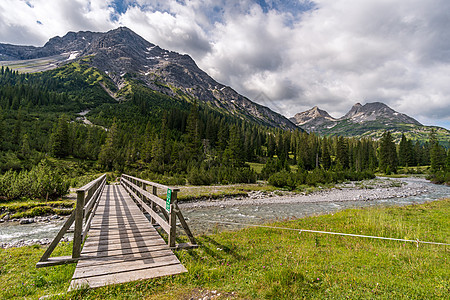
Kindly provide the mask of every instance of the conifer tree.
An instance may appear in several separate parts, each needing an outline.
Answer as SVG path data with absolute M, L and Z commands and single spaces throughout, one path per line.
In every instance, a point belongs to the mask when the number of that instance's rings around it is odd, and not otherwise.
M 22 142 L 21 146 L 20 153 L 23 158 L 29 158 L 31 154 L 31 150 L 29 142 L 29 138 L 28 134 L 24 134 L 23 139 L 22 137 Z
M 4 140 L 6 136 L 5 133 L 5 127 L 3 113 L 1 107 L 0 108 L 0 151 L 3 150 L 4 146 Z
M 430 153 L 431 169 L 435 171 L 439 170 L 444 169 L 446 161 L 446 154 L 445 149 L 441 146 L 440 146 L 434 129 L 433 128 L 430 134 Z
M 321 151 L 322 167 L 326 170 L 330 169 L 331 165 L 331 159 L 328 142 L 326 137 L 324 137 L 322 141 Z
M 413 146 L 410 140 L 407 139 L 403 133 L 401 139 L 399 146 L 399 165 L 402 166 L 413 166 L 415 162 L 414 161 L 414 157 L 413 150 L 414 152 Z
M 102 145 L 99 155 L 99 163 L 107 169 L 112 170 L 115 164 L 119 163 L 120 155 L 120 150 L 118 147 L 118 127 L 116 121 L 114 121 L 111 127 L 108 132 L 105 144 Z
M 336 151 L 336 158 L 337 160 L 345 170 L 349 168 L 349 154 L 347 138 L 346 140 L 343 136 L 339 136 L 337 140 Z
M 196 101 L 191 107 L 190 112 L 187 119 L 186 130 L 186 144 L 187 160 L 199 160 L 201 153 L 201 144 L 199 128 L 200 126 L 199 121 L 200 123 L 199 116 L 199 109 Z
M 230 133 L 229 142 L 224 154 L 225 158 L 230 161 L 233 166 L 235 167 L 239 167 L 243 165 L 244 161 L 243 141 L 242 138 L 241 133 L 238 126 L 234 125 L 230 128 Z
M 66 157 L 69 153 L 69 135 L 68 120 L 66 115 L 62 115 L 58 120 L 53 132 L 51 139 L 51 152 L 53 156 L 61 158 Z
M 389 131 L 385 131 L 382 136 L 380 143 L 379 156 L 380 166 L 380 170 L 387 174 L 391 172 L 395 173 L 398 165 L 398 161 L 396 149 L 396 146 L 390 132 Z

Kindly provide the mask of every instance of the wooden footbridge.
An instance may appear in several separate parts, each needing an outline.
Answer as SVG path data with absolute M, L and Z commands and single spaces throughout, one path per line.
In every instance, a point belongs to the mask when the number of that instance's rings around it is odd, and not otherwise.
M 188 272 L 171 250 L 198 246 L 177 204 L 177 188 L 173 188 L 126 175 L 122 175 L 119 185 L 106 185 L 106 174 L 77 190 L 77 204 L 75 209 L 41 258 L 35 267 L 43 267 L 78 262 L 69 289 L 70 290 L 85 287 L 96 287 Z M 70 228 L 74 224 L 74 235 L 72 256 L 54 257 L 49 257 L 61 239 Z M 191 242 L 184 244 L 176 244 L 177 219 Z M 167 190 L 167 199 L 163 200 L 157 196 L 158 189 Z M 157 231 L 157 226 L 166 233 L 167 243 Z

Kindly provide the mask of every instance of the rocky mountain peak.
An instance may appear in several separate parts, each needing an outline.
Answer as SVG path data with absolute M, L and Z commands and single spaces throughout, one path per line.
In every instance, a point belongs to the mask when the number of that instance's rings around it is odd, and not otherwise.
M 352 107 L 348 113 L 339 119 L 347 119 L 351 118 L 359 112 L 363 106 L 362 106 L 359 102 L 352 106 Z
M 363 104 L 357 103 L 342 117 L 338 119 L 334 119 L 325 111 L 321 110 L 316 106 L 311 109 L 301 113 L 296 114 L 291 120 L 297 125 L 309 132 L 321 132 L 334 130 L 333 128 L 342 122 L 347 122 L 363 125 L 369 122 L 375 122 L 381 126 L 391 126 L 395 124 L 404 124 L 421 125 L 418 121 L 404 114 L 397 112 L 384 103 L 377 102 Z
M 329 121 L 334 121 L 335 119 L 329 115 L 326 111 L 322 110 L 317 106 L 314 106 L 314 107 L 304 112 L 300 113 L 298 113 L 293 117 L 290 120 L 299 126 L 306 125 L 304 124 L 312 122 L 317 125 L 318 123 L 322 124 Z
M 179 97 L 181 93 L 204 102 L 208 102 L 220 110 L 267 125 L 289 129 L 297 129 L 293 123 L 283 116 L 274 112 L 268 108 L 258 104 L 239 94 L 231 88 L 217 82 L 198 67 L 193 59 L 189 56 L 166 50 L 146 40 L 126 27 L 119 28 L 103 33 L 85 31 L 77 32 L 69 32 L 62 37 L 55 37 L 51 39 L 42 47 L 28 47 L 0 44 L 0 60 L 18 60 L 46 58 L 67 53 L 58 63 L 63 64 L 89 56 L 88 64 L 106 73 L 113 81 L 119 89 L 127 84 L 126 74 L 131 75 L 135 82 L 139 82 L 156 91 L 175 97 Z
M 364 123 L 370 121 L 378 121 L 383 122 L 388 124 L 395 123 L 412 124 L 417 125 L 421 125 L 418 121 L 404 114 L 397 112 L 384 103 L 378 102 L 374 102 L 372 103 L 366 103 L 364 106 L 358 103 L 354 105 L 351 109 L 341 120 L 349 120 L 355 123 Z

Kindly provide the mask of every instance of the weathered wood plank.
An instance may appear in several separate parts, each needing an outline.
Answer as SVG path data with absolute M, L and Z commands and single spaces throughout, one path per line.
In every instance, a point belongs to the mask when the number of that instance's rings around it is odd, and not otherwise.
M 155 244 L 165 244 L 164 240 L 160 239 L 151 239 L 143 241 L 131 242 L 126 245 L 119 243 L 110 244 L 104 245 L 87 246 L 85 251 L 83 251 L 83 254 L 91 252 L 98 252 L 110 250 L 126 249 L 128 248 L 143 247 L 145 246 L 150 247 Z
M 110 245 L 114 245 L 118 244 L 125 245 L 131 245 L 131 243 L 137 243 L 143 241 L 152 241 L 161 239 L 162 238 L 158 235 L 147 235 L 149 236 L 133 237 L 123 237 L 105 238 L 100 240 L 88 241 L 85 243 L 85 247 L 95 246 Z
M 96 265 L 121 262 L 127 261 L 138 260 L 150 257 L 155 257 L 171 255 L 174 253 L 166 247 L 160 247 L 162 246 L 154 248 L 150 251 L 125 254 L 120 253 L 116 255 L 101 256 L 89 259 L 86 259 L 78 262 L 77 268 L 90 267 Z
M 90 231 L 89 236 L 90 240 L 92 240 L 100 238 L 106 236 L 114 236 L 122 234 L 139 234 L 143 235 L 152 234 L 157 234 L 156 230 L 154 228 L 150 228 L 144 227 L 143 228 L 139 227 L 140 228 L 132 229 L 122 229 L 112 230 L 108 232 L 103 232 L 100 230 Z
M 180 264 L 175 264 L 177 265 L 156 267 L 146 269 L 122 273 L 82 279 L 77 279 L 71 282 L 69 289 L 69 291 L 80 288 L 86 287 L 94 288 L 112 284 L 118 284 L 127 282 L 147 279 L 170 275 L 173 275 L 182 273 L 187 272 L 186 268 Z
M 148 219 L 144 217 L 143 219 L 137 219 L 125 220 L 127 219 L 121 220 L 112 220 L 108 222 L 106 221 L 102 221 L 96 222 L 91 224 L 91 227 L 102 226 L 106 227 L 122 225 L 138 226 L 141 225 L 143 226 L 147 224 L 150 226 L 149 220 Z
M 81 259 L 94 259 L 109 256 L 125 255 L 132 254 L 136 254 L 154 251 L 164 249 L 169 249 L 166 243 L 156 243 L 150 246 L 144 246 L 128 248 L 120 249 L 109 249 L 104 251 L 98 252 L 96 251 L 88 253 L 84 253 L 81 255 Z
M 187 272 L 186 268 L 182 265 L 148 219 L 129 195 L 123 186 L 105 186 L 91 221 L 89 233 L 81 253 L 69 290 L 81 288 L 84 284 L 92 288 L 110 284 L 121 283 Z M 154 212 L 153 218 L 158 218 L 168 225 L 159 215 Z M 143 203 L 148 209 L 152 210 L 147 204 Z
M 137 254 L 133 254 L 118 256 L 111 256 L 99 258 L 87 261 L 80 262 L 77 266 L 77 270 L 88 270 L 93 269 L 92 266 L 98 266 L 98 268 L 102 268 L 107 265 L 110 264 L 128 263 L 130 266 L 134 261 L 138 261 L 143 264 L 147 265 L 154 262 L 156 258 L 161 258 L 171 256 L 173 256 L 173 252 L 169 249 L 163 249 L 161 250 L 145 252 Z
M 72 278 L 73 279 L 78 279 L 90 277 L 95 276 L 107 275 L 124 272 L 135 271 L 144 269 L 148 269 L 152 267 L 157 267 L 178 264 L 180 264 L 179 260 L 172 253 L 171 255 L 161 256 L 163 257 L 148 258 L 141 260 L 129 261 L 107 264 L 98 265 L 94 268 L 90 268 L 86 267 L 80 268 L 77 267 Z

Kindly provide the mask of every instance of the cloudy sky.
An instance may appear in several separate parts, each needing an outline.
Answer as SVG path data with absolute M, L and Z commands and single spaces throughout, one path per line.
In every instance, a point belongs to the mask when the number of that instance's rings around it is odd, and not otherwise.
M 191 55 L 199 66 L 219 82 L 229 85 L 242 94 L 288 117 L 317 105 L 335 117 L 343 116 L 356 102 L 364 103 L 378 101 L 384 102 L 396 110 L 407 114 L 428 125 L 439 125 L 450 129 L 450 1 L 445 0 L 190 0 L 0 0 L 0 42 L 41 46 L 51 37 L 79 30 L 105 31 L 121 26 L 127 26 L 148 40 L 166 49 Z

